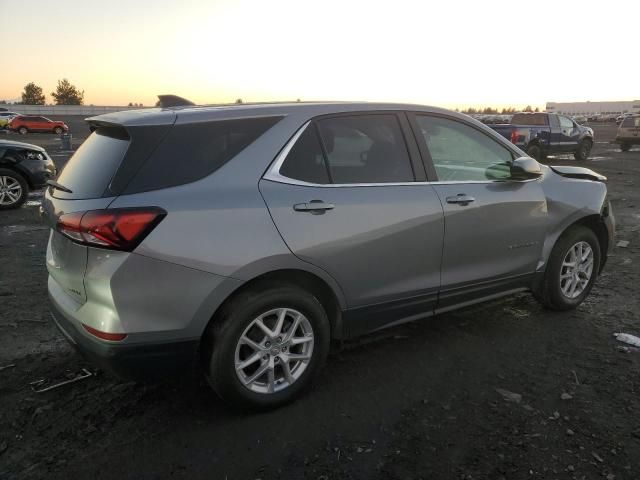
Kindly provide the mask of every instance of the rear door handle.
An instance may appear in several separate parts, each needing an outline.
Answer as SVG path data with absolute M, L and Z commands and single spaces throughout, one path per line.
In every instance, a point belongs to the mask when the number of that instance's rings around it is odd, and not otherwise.
M 465 206 L 469 204 L 470 203 L 475 201 L 475 198 L 467 195 L 465 194 L 459 194 L 455 196 L 451 196 L 446 198 L 446 202 L 450 204 L 459 204 L 463 206 Z
M 293 207 L 295 211 L 305 212 L 309 212 L 313 214 L 320 214 L 325 212 L 325 211 L 334 209 L 334 204 L 326 203 L 320 200 L 312 200 L 307 203 L 303 203 L 295 204 Z

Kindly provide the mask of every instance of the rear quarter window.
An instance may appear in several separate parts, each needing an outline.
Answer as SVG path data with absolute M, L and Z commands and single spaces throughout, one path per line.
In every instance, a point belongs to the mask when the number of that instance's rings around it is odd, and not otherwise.
M 218 169 L 256 140 L 280 120 L 282 116 L 226 120 L 176 125 L 172 127 L 166 137 L 129 183 L 123 193 L 128 194 L 160 189 L 190 183 L 206 177 Z

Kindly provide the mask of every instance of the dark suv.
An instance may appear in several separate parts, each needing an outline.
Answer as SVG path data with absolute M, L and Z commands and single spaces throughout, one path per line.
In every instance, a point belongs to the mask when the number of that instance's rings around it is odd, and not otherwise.
M 0 140 L 0 210 L 16 208 L 23 204 L 27 197 L 30 190 L 43 187 L 47 181 L 55 178 L 56 170 L 54 163 L 47 153 L 44 148 L 35 145 L 19 142 Z

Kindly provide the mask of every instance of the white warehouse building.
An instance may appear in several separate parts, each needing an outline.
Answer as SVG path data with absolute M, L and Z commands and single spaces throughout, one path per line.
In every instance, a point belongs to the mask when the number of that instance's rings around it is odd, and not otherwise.
M 546 102 L 546 112 L 570 115 L 601 114 L 618 114 L 630 112 L 640 113 L 640 100 L 627 101 L 593 102 L 588 101 L 584 102 Z

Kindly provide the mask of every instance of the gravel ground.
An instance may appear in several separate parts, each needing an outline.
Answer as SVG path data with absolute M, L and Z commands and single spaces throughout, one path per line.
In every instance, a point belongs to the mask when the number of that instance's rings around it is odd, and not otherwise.
M 554 313 L 543 310 L 527 293 L 392 329 L 351 342 L 332 355 L 313 390 L 294 405 L 261 415 L 239 413 L 227 407 L 196 377 L 176 384 L 150 385 L 122 381 L 103 373 L 46 393 L 35 393 L 29 383 L 43 379 L 53 383 L 90 367 L 75 353 L 48 320 L 44 256 L 48 232 L 38 219 L 39 191 L 21 209 L 0 214 L 0 479 L 29 478 L 153 479 L 158 478 L 219 479 L 640 479 L 640 351 L 624 352 L 612 333 L 625 332 L 640 335 L 638 286 L 640 278 L 640 148 L 624 154 L 608 143 L 616 131 L 612 126 L 596 126 L 597 144 L 587 166 L 608 176 L 610 195 L 618 225 L 618 239 L 630 241 L 626 248 L 616 248 L 588 300 L 574 312 Z M 47 146 L 57 163 L 64 164 L 70 154 L 58 151 L 55 136 L 30 135 L 18 139 Z M 79 119 L 72 127 L 77 145 L 87 133 Z M 570 156 L 548 159 L 551 164 L 577 164 Z

